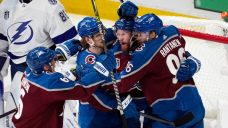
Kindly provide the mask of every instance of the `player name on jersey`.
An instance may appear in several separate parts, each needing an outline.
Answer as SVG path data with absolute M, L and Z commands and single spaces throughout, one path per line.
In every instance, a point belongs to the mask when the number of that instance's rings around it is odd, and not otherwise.
M 172 40 L 166 44 L 161 48 L 160 52 L 164 58 L 165 57 L 166 57 L 167 54 L 172 50 L 178 47 L 179 46 L 181 46 L 181 44 L 179 40 L 177 39 L 173 39 L 175 40 Z

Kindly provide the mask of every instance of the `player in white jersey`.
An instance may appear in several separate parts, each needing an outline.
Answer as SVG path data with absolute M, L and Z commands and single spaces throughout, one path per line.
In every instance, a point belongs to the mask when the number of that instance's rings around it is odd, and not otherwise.
M 10 57 L 11 71 L 11 78 L 12 80 L 17 71 L 23 72 L 27 66 L 25 62 L 26 54 L 32 49 L 39 46 L 43 46 L 51 49 L 55 47 L 55 45 L 63 42 L 76 36 L 77 32 L 75 27 L 70 20 L 66 13 L 65 13 L 63 5 L 57 0 L 3 0 L 0 6 L 0 39 L 0 71 L 2 72 L 4 67 L 9 68 L 6 66 L 4 66 L 7 55 Z M 0 73 L 0 92 L 4 93 L 2 81 L 3 77 Z M 2 95 L 0 95 L 0 99 L 2 99 Z M 1 106 L 0 111 L 3 111 Z
M 3 92 L 4 94 L 3 78 L 7 73 L 8 66 L 6 66 L 7 62 L 7 52 L 8 46 L 7 37 L 4 35 L 5 31 L 4 31 L 2 26 L 4 26 L 4 22 L 3 21 L 4 17 L 4 13 L 1 12 L 4 12 L 3 5 L 7 2 L 6 0 L 4 1 L 0 4 L 0 26 L 1 24 L 0 29 L 0 114 L 1 116 L 4 112 L 4 107 Z M 2 128 L 4 123 L 4 119 L 2 119 L 4 118 L 0 119 L 0 127 Z
M 10 57 L 10 61 L 12 69 L 11 70 L 11 76 L 13 77 L 15 73 L 19 70 L 19 71 L 23 71 L 26 66 L 25 59 L 27 53 L 32 49 L 38 46 L 51 47 L 55 45 L 53 44 L 58 44 L 63 42 L 76 36 L 77 32 L 75 27 L 70 20 L 66 13 L 65 13 L 63 5 L 57 0 L 14 0 L 14 2 L 3 2 L 3 8 L 4 8 L 1 12 L 1 18 L 4 25 L 2 26 L 4 31 L 3 35 L 7 37 L 9 44 L 8 50 L 8 54 Z

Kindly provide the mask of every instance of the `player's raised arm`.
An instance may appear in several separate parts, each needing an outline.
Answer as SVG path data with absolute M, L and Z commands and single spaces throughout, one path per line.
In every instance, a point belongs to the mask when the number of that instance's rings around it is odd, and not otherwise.
M 127 20 L 136 18 L 138 13 L 138 8 L 133 2 L 129 1 L 124 1 L 126 2 L 123 2 L 120 6 L 117 11 L 117 13 L 120 19 L 121 18 L 127 19 Z
M 53 67 L 55 67 L 56 56 L 56 52 L 53 51 L 49 49 L 42 47 L 38 47 L 31 51 L 27 56 L 27 63 L 29 67 L 28 71 L 26 72 L 27 78 L 28 81 L 34 85 L 43 89 L 52 93 L 55 93 L 54 97 L 62 97 L 62 99 L 70 98 L 71 99 L 76 99 L 85 98 L 86 96 L 90 96 L 91 93 L 96 89 L 97 85 L 98 85 L 105 81 L 101 78 L 107 77 L 109 77 L 102 74 L 101 75 L 95 70 L 92 71 L 86 74 L 85 76 L 81 77 L 79 81 L 72 81 L 66 77 L 59 73 L 55 72 Z M 110 68 L 106 68 L 107 70 L 111 70 L 111 69 L 108 57 L 103 60 L 99 62 Z M 69 89 L 74 89 L 68 92 L 65 90 L 71 90 Z M 68 93 L 72 91 L 71 95 Z

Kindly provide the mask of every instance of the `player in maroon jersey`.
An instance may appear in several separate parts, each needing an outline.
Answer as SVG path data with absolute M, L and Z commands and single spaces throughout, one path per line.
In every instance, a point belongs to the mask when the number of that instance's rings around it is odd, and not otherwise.
M 116 33 L 117 39 L 113 47 L 113 49 L 117 62 L 117 69 L 116 67 L 117 72 L 121 72 L 126 66 L 130 60 L 131 59 L 131 55 L 130 55 L 133 49 L 132 48 L 134 47 L 131 47 L 131 39 L 133 35 L 133 31 L 134 23 L 135 21 L 131 19 L 126 20 L 126 19 L 121 18 L 115 22 L 114 29 Z M 131 97 L 133 102 L 137 108 L 137 112 L 143 111 L 144 110 L 149 107 L 147 104 L 144 96 L 140 85 L 137 83 L 126 93 L 120 95 L 126 95 L 130 94 Z M 143 126 L 146 126 L 147 119 L 144 119 L 144 123 Z
M 151 113 L 155 116 L 168 120 L 173 121 L 180 119 L 186 114 L 190 112 L 192 113 L 194 117 L 191 121 L 184 123 L 183 127 L 190 127 L 203 128 L 203 119 L 205 114 L 205 110 L 200 96 L 196 87 L 193 79 L 191 78 L 193 74 L 199 70 L 200 65 L 195 58 L 186 54 L 185 49 L 185 42 L 179 33 L 176 27 L 172 26 L 163 27 L 163 23 L 156 15 L 152 14 L 146 14 L 136 20 L 134 27 L 134 31 L 137 36 L 137 41 L 141 44 L 132 54 L 131 59 L 128 63 L 127 67 L 120 73 L 116 75 L 118 86 L 120 93 L 126 92 L 135 84 L 139 81 L 147 101 L 151 108 Z M 162 128 L 171 127 L 166 125 L 159 122 L 153 121 L 151 127 Z M 185 77 L 176 74 L 180 73 L 184 73 L 181 71 L 188 71 Z M 178 70 L 180 66 L 183 69 Z
M 56 56 L 55 52 L 47 48 L 43 47 L 37 47 L 28 53 L 26 58 L 26 62 L 29 68 L 27 68 L 21 80 L 21 91 L 17 113 L 14 115 L 12 120 L 16 128 L 62 128 L 63 124 L 63 112 L 64 104 L 65 100 L 72 100 L 85 99 L 89 98 L 91 94 L 95 91 L 98 85 L 104 82 L 103 77 L 98 74 L 95 70 L 90 70 L 90 73 L 88 73 L 78 81 L 72 81 L 66 77 L 59 73 L 54 71 L 56 60 Z M 115 67 L 115 64 L 112 66 L 113 62 L 109 63 L 111 60 L 106 60 L 110 57 L 100 63 L 107 61 L 105 65 Z M 113 55 L 113 61 L 115 59 Z

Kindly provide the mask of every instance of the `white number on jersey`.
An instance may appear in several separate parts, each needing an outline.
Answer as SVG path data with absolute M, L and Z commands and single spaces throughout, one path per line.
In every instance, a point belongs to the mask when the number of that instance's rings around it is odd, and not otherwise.
M 166 63 L 169 70 L 171 74 L 176 75 L 178 69 L 182 60 L 187 59 L 183 56 L 185 52 L 184 47 L 183 49 L 182 47 L 178 49 L 178 56 L 174 54 L 169 54 L 166 59 Z M 175 76 L 173 79 L 173 84 L 176 84 L 177 82 L 177 80 Z
M 133 63 L 132 65 L 130 62 L 128 62 L 126 68 L 126 72 L 128 72 L 129 73 L 133 67 Z

